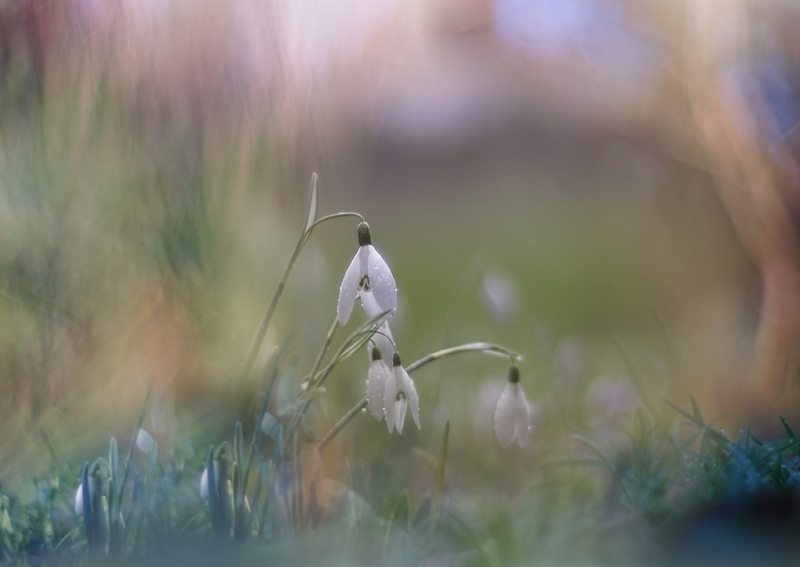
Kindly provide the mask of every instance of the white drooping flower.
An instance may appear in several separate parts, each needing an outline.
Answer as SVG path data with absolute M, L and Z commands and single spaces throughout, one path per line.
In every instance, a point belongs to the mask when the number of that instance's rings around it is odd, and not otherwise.
M 385 385 L 384 404 L 385 415 L 389 433 L 396 429 L 398 434 L 402 434 L 405 417 L 408 406 L 410 406 L 411 413 L 416 425 L 420 429 L 419 412 L 419 398 L 412 380 L 401 364 L 399 355 L 395 352 L 393 356 L 392 367 Z
M 83 484 L 81 483 L 78 488 L 75 496 L 74 509 L 77 516 L 82 516 L 84 512 L 84 494 Z M 90 502 L 93 498 L 94 490 L 94 478 L 90 476 L 88 483 L 88 496 Z
M 366 383 L 366 396 L 369 408 L 374 418 L 380 421 L 385 416 L 384 401 L 386 384 L 389 377 L 390 371 L 383 359 L 381 351 L 378 347 L 370 348 L 371 356 L 371 360 Z
M 337 307 L 337 318 L 340 325 L 346 325 L 352 312 L 353 306 L 357 297 L 361 299 L 362 306 L 369 317 L 374 317 L 385 311 L 390 311 L 389 316 L 393 314 L 397 306 L 397 291 L 394 278 L 387 264 L 372 245 L 371 232 L 369 226 L 366 222 L 361 222 L 358 227 L 359 248 L 344 275 L 340 289 Z
M 515 439 L 520 448 L 526 447 L 529 438 L 531 410 L 524 392 L 519 383 L 519 371 L 516 365 L 511 364 L 508 374 L 508 381 L 497 403 L 494 416 L 495 433 L 501 447 L 509 447 Z

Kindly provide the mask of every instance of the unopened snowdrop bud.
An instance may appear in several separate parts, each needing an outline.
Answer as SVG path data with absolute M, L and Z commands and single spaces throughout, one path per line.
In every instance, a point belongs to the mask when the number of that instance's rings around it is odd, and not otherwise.
M 78 488 L 75 496 L 74 509 L 77 516 L 82 516 L 84 512 L 84 488 L 82 482 Z M 89 477 L 88 488 L 88 494 L 87 494 L 89 503 L 93 499 L 94 489 L 94 481 L 93 477 Z
M 209 498 L 209 489 L 208 468 L 204 468 L 200 481 L 200 494 L 201 498 L 205 500 Z M 214 468 L 215 478 L 218 478 L 219 471 L 219 467 L 218 463 L 214 460 Z
M 406 411 L 409 405 L 416 425 L 420 430 L 419 411 L 419 399 L 413 381 L 402 366 L 399 354 L 396 351 L 393 355 L 392 367 L 386 382 L 384 400 L 384 406 L 387 425 L 390 433 L 396 429 L 398 434 L 402 434 Z
M 390 371 L 384 362 L 379 348 L 375 347 L 370 349 L 372 357 L 366 382 L 366 395 L 369 408 L 374 418 L 379 421 L 385 416 L 384 403 L 385 389 Z
M 81 516 L 83 515 L 84 508 L 83 495 L 83 486 L 84 485 L 80 484 L 77 490 L 75 497 L 74 508 L 76 515 Z
M 527 444 L 529 435 L 531 410 L 524 392 L 519 383 L 519 371 L 516 365 L 512 364 L 509 368 L 508 375 L 508 381 L 497 403 L 494 417 L 495 433 L 501 447 L 509 447 L 515 439 L 520 448 L 524 448 Z
M 356 298 L 360 298 L 363 307 L 369 317 L 374 317 L 385 311 L 390 311 L 388 317 L 392 315 L 397 305 L 397 291 L 394 278 L 387 264 L 372 245 L 371 231 L 367 222 L 361 222 L 358 228 L 359 249 L 350 264 L 345 273 L 340 289 L 337 307 L 337 317 L 339 324 L 345 325 L 350 317 Z

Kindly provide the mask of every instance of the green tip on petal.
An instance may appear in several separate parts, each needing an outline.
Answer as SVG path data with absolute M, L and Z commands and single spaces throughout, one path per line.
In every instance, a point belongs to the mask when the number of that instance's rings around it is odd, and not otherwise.
M 399 354 L 396 352 L 394 352 L 392 361 L 393 367 L 401 366 L 401 360 Z
M 372 243 L 371 231 L 369 225 L 365 222 L 361 222 L 358 227 L 357 234 L 358 232 L 358 238 L 359 246 L 371 245 Z
M 514 364 L 509 367 L 508 374 L 508 382 L 514 384 L 519 383 L 519 371 L 518 367 Z

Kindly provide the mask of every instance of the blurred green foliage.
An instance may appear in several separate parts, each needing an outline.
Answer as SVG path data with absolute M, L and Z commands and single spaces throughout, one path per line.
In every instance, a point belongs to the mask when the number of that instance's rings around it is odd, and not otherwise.
M 693 411 L 683 414 L 690 425 L 679 430 L 663 399 L 680 400 L 709 367 L 726 377 L 751 328 L 739 319 L 750 268 L 703 172 L 641 153 L 636 145 L 605 134 L 596 153 L 577 149 L 568 164 L 530 160 L 526 152 L 509 163 L 490 155 L 461 157 L 437 167 L 419 156 L 403 157 L 371 141 L 323 151 L 321 205 L 327 212 L 356 209 L 371 221 L 377 246 L 393 268 L 402 298 L 394 332 L 405 361 L 463 342 L 488 339 L 524 354 L 522 383 L 539 411 L 530 451 L 502 451 L 495 442 L 491 417 L 506 363 L 474 356 L 445 360 L 415 375 L 422 402 L 422 430 L 387 437 L 385 425 L 359 415 L 321 459 L 330 491 L 341 490 L 370 511 L 321 520 L 322 501 L 294 516 L 277 503 L 281 474 L 303 481 L 302 474 L 269 460 L 283 439 L 258 437 L 257 485 L 264 512 L 247 536 L 270 545 L 228 547 L 225 516 L 198 496 L 209 443 L 229 462 L 216 495 L 232 493 L 237 512 L 246 508 L 242 487 L 243 439 L 256 439 L 259 397 L 271 390 L 268 353 L 277 345 L 280 356 L 270 411 L 287 405 L 312 367 L 335 310 L 336 287 L 356 244 L 353 222 L 319 228 L 298 264 L 254 372 L 239 389 L 241 363 L 300 229 L 309 166 L 294 153 L 312 152 L 299 141 L 274 136 L 269 109 L 256 112 L 228 91 L 207 98 L 156 84 L 123 85 L 106 61 L 71 52 L 45 77 L 23 56 L 14 53 L 0 83 L 0 561 L 38 557 L 86 562 L 86 527 L 72 509 L 82 462 L 104 453 L 112 436 L 127 446 L 146 388 L 155 389 L 145 424 L 162 443 L 159 459 L 134 453 L 133 475 L 119 504 L 125 510 L 125 552 L 158 563 L 310 561 L 410 564 L 440 561 L 469 565 L 668 560 L 674 526 L 723 498 L 756 498 L 771 491 L 795 496 L 796 440 L 789 427 L 782 438 L 763 444 L 747 433 L 734 442 Z M 302 443 L 316 439 L 362 395 L 367 361 L 355 358 L 339 366 L 291 443 L 295 467 Z M 489 274 L 501 274 L 513 289 L 509 312 L 499 315 L 484 294 Z M 721 347 L 709 329 L 730 332 L 732 338 Z M 643 167 L 650 182 L 645 190 L 635 168 Z M 602 165 L 604 143 L 615 158 Z

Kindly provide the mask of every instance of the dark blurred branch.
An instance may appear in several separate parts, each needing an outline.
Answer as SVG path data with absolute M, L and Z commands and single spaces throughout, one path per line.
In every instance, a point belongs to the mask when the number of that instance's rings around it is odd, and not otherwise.
M 687 4 L 683 59 L 683 74 L 692 113 L 720 197 L 763 280 L 763 287 L 754 376 L 758 390 L 770 400 L 777 400 L 784 387 L 787 374 L 796 372 L 798 364 L 795 349 L 800 340 L 800 239 L 794 227 L 792 205 L 786 197 L 797 190 L 797 165 L 794 159 L 777 160 L 759 144 L 757 101 L 745 97 L 740 84 L 723 80 L 723 73 L 740 57 L 745 23 L 744 4 L 735 2 L 695 1 Z

